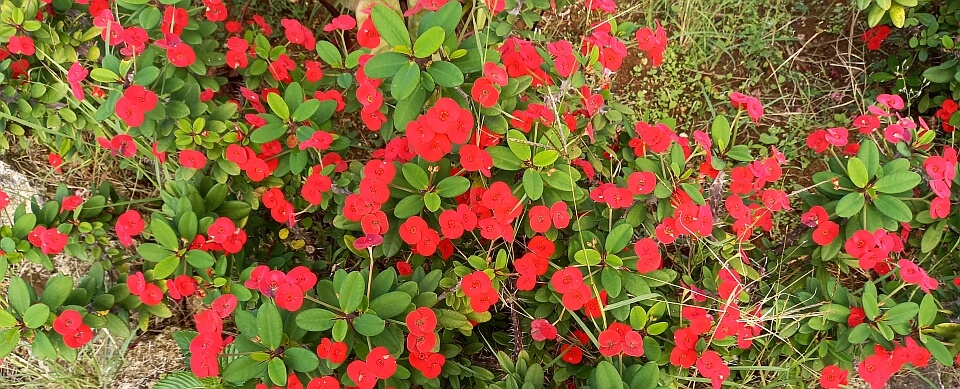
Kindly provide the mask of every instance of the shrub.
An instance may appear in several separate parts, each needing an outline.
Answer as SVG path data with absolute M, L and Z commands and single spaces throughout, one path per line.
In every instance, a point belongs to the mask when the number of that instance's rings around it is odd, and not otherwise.
M 2 5 L 0 37 L 7 42 L 5 98 L 13 101 L 4 123 L 12 134 L 33 136 L 66 157 L 57 170 L 84 156 L 105 152 L 157 188 L 158 197 L 122 198 L 108 181 L 79 198 L 61 185 L 54 198 L 18 207 L 12 226 L 0 227 L 0 270 L 10 279 L 0 317 L 0 356 L 26 342 L 36 358 L 70 358 L 99 331 L 128 336 L 181 305 L 191 308 L 195 330 L 175 334 L 191 371 L 168 376 L 167 386 L 403 387 L 652 387 L 726 383 L 819 382 L 825 387 L 844 385 L 851 370 L 877 388 L 906 364 L 952 363 L 957 330 L 945 313 L 956 288 L 941 285 L 955 257 L 959 213 L 951 209 L 957 154 L 924 125 L 900 116 L 901 98 L 883 94 L 854 124 L 861 139 L 840 128 L 812 132 L 807 144 L 822 155 L 831 170 L 815 174 L 810 187 L 791 190 L 782 173 L 788 162 L 776 149 L 758 151 L 740 143 L 743 129 L 764 115 L 761 101 L 739 93 L 730 94 L 732 118 L 719 114 L 709 130 L 681 134 L 668 124 L 637 122 L 632 108 L 610 102 L 610 80 L 630 50 L 640 50 L 655 67 L 668 40 L 664 27 L 617 23 L 613 2 L 588 2 L 598 23 L 580 42 L 551 41 L 530 30 L 550 2 L 425 3 L 403 13 L 378 3 L 357 18 L 337 17 L 320 40 L 304 21 L 231 20 L 224 3 L 211 0 L 194 9 L 190 1 L 40 2 L 10 0 Z M 54 276 L 42 287 L 7 273 L 8 264 L 29 261 L 52 268 L 51 256 L 62 255 L 92 264 L 84 278 Z M 804 223 L 798 240 L 773 235 L 774 214 Z

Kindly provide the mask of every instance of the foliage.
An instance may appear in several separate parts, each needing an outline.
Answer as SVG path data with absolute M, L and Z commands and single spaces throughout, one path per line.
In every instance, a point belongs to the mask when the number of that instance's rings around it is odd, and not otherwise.
M 646 27 L 616 21 L 613 1 L 589 1 L 598 24 L 577 42 L 552 41 L 529 30 L 551 2 L 422 3 L 404 13 L 376 2 L 367 14 L 335 18 L 320 38 L 297 19 L 230 21 L 223 1 L 209 0 L 199 7 L 189 0 L 92 2 L 12 0 L 2 3 L 0 34 L 10 54 L 3 62 L 6 130 L 39 139 L 56 151 L 52 170 L 94 153 L 106 153 L 157 186 L 158 198 L 125 199 L 109 181 L 81 196 L 62 186 L 51 200 L 18 206 L 11 226 L 0 227 L 0 273 L 9 279 L 0 314 L 0 356 L 24 342 L 38 359 L 72 358 L 99 331 L 125 336 L 173 313 L 172 306 L 195 307 L 194 330 L 176 333 L 191 373 L 171 374 L 163 387 L 476 387 L 672 387 L 702 383 L 760 386 L 788 382 L 843 386 L 850 370 L 877 387 L 906 364 L 953 363 L 958 333 L 945 302 L 955 298 L 956 288 L 939 284 L 953 272 L 960 217 L 953 207 L 957 152 L 924 125 L 900 116 L 904 100 L 885 94 L 851 125 L 863 134 L 857 142 L 845 127 L 816 131 L 807 140 L 831 169 L 814 175 L 814 186 L 791 193 L 783 191 L 785 158 L 775 147 L 759 153 L 742 143 L 742 132 L 764 115 L 759 99 L 731 92 L 731 115 L 715 115 L 709 130 L 680 134 L 669 124 L 638 121 L 632 108 L 614 102 L 609 79 L 630 49 L 642 51 L 654 67 L 662 62 L 668 34 L 659 23 Z M 52 269 L 57 254 L 88 262 L 92 268 L 80 280 L 58 275 L 36 286 L 8 271 L 10 264 L 33 262 Z M 793 242 L 771 242 L 772 217 L 789 214 L 802 198 L 803 237 Z

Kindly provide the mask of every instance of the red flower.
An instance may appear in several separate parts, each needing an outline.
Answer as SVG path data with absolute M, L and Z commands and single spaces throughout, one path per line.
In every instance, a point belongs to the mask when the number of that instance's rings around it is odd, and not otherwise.
M 238 304 L 238 300 L 236 296 L 232 294 L 224 294 L 216 299 L 211 303 L 212 309 L 216 314 L 222 318 L 226 318 L 231 314 Z
M 400 276 L 408 276 L 412 274 L 413 272 L 412 266 L 409 263 L 405 262 L 397 262 L 396 265 L 397 271 Z
M 529 209 L 528 214 L 530 227 L 534 232 L 543 233 L 549 230 L 552 226 L 551 213 L 550 209 L 543 205 L 537 205 Z
M 839 225 L 831 221 L 827 220 L 822 222 L 813 232 L 813 239 L 818 245 L 825 246 L 833 242 L 835 238 L 839 235 Z
M 562 360 L 568 363 L 573 364 L 579 364 L 582 360 L 583 354 L 582 350 L 578 347 L 570 344 L 566 344 L 561 346 L 561 350 L 560 351 Z
M 202 169 L 206 164 L 207 160 L 205 155 L 201 152 L 193 150 L 182 150 L 179 154 L 179 160 L 182 166 L 187 168 L 196 169 Z
M 196 54 L 192 47 L 185 43 L 180 43 L 167 50 L 166 53 L 169 62 L 175 66 L 183 68 L 188 67 L 197 61 Z
M 707 378 L 710 378 L 714 389 L 719 389 L 721 386 L 723 381 L 729 378 L 730 370 L 719 355 L 715 351 L 707 350 L 700 357 L 697 361 L 697 368 L 700 374 Z
M 43 232 L 41 239 L 41 243 L 40 247 L 43 254 L 49 255 L 61 253 L 68 242 L 68 235 L 61 233 L 55 228 L 50 228 Z
M 829 216 L 824 208 L 820 206 L 813 206 L 805 213 L 801 217 L 801 222 L 809 227 L 815 227 L 819 225 L 819 224 L 828 220 Z
M 319 358 L 328 360 L 333 364 L 339 364 L 344 362 L 348 356 L 346 343 L 332 341 L 328 338 L 323 338 L 317 348 L 317 353 Z
M 367 366 L 378 379 L 389 379 L 397 371 L 397 364 L 395 359 L 389 352 L 386 347 L 380 346 L 371 349 L 366 358 L 366 362 Z
M 938 282 L 933 278 L 928 276 L 925 270 L 910 261 L 905 259 L 901 259 L 896 263 L 900 268 L 900 275 L 904 282 L 917 285 L 927 293 L 938 288 Z
M 435 313 L 432 309 L 425 307 L 421 307 L 407 314 L 405 320 L 407 327 L 411 334 L 422 336 L 433 335 L 437 324 L 437 318 Z
M 72 211 L 81 205 L 84 201 L 80 196 L 74 195 L 70 195 L 72 196 L 67 196 L 62 199 L 61 204 L 61 212 Z
M 578 288 L 583 284 L 583 276 L 579 268 L 573 267 L 567 267 L 554 273 L 551 278 L 551 284 L 557 293 L 565 294 Z
M 56 332 L 61 335 L 66 336 L 73 334 L 83 325 L 80 313 L 74 310 L 65 310 L 54 320 L 53 327 Z
M 357 360 L 350 363 L 347 368 L 347 373 L 350 379 L 354 381 L 358 389 L 372 389 L 377 385 L 378 378 L 367 362 L 358 360 Z
M 68 347 L 76 349 L 86 344 L 91 340 L 93 336 L 92 329 L 85 324 L 80 324 L 78 328 L 73 332 L 64 336 L 63 341 Z
M 48 153 L 48 162 L 53 169 L 54 167 L 54 171 L 58 173 L 62 173 L 62 169 L 63 161 L 62 157 L 58 154 L 54 153 Z
M 335 18 L 328 24 L 322 29 L 326 32 L 331 32 L 337 30 L 351 30 L 356 27 L 357 24 L 356 19 L 349 15 L 342 15 Z
M 317 377 L 308 382 L 307 389 L 340 389 L 340 384 L 336 377 L 332 376 L 325 376 L 321 377 Z
M 645 274 L 661 268 L 662 264 L 662 257 L 657 243 L 652 239 L 648 237 L 638 240 L 634 245 L 634 251 L 638 256 L 636 268 L 639 273 Z
M 556 327 L 547 320 L 541 318 L 534 320 L 531 324 L 531 337 L 536 341 L 555 340 L 558 334 Z
M 651 172 L 633 172 L 628 178 L 627 188 L 635 195 L 640 195 L 652 193 L 656 186 L 657 182 L 657 178 L 655 174 Z
M 881 354 L 875 354 L 866 358 L 857 365 L 857 370 L 861 378 L 868 383 L 875 389 L 883 388 L 892 375 L 896 373 L 901 367 L 897 366 L 889 355 Z
M 139 296 L 144 305 L 153 306 L 160 304 L 164 296 L 162 290 L 156 285 L 152 283 L 145 284 L 143 292 Z
M 24 36 L 15 36 L 10 37 L 7 45 L 7 49 L 10 53 L 17 54 L 21 54 L 25 56 L 33 56 L 35 53 L 35 46 L 34 42 L 30 37 Z
M 414 216 L 407 219 L 404 223 L 400 225 L 400 231 L 399 233 L 402 240 L 409 245 L 415 245 L 421 241 L 424 233 L 429 228 L 424 220 L 418 216 Z
M 865 31 L 862 37 L 863 41 L 867 44 L 868 49 L 874 51 L 878 50 L 882 44 L 889 35 L 891 31 L 890 27 L 886 25 L 881 25 L 868 29 L 870 30 Z
M 691 367 L 695 362 L 696 364 L 698 358 L 697 353 L 694 349 L 685 349 L 678 346 L 674 348 L 671 352 L 670 358 L 671 364 L 678 367 L 687 368 Z
M 357 42 L 363 47 L 372 49 L 378 47 L 381 41 L 381 37 L 374 24 L 373 23 L 373 18 L 367 17 L 358 29 L 357 38 Z
M 565 308 L 573 311 L 581 309 L 584 305 L 592 299 L 592 289 L 587 285 L 581 283 L 578 287 L 563 294 L 561 301 Z
M 828 143 L 838 147 L 844 147 L 848 142 L 848 130 L 845 128 L 831 128 L 826 130 L 825 139 Z
M 461 166 L 467 171 L 476 172 L 482 172 L 480 173 L 489 178 L 491 174 L 490 170 L 493 166 L 493 160 L 489 153 L 475 145 L 471 144 L 464 144 L 459 150 Z
M 493 81 L 486 77 L 482 77 L 476 80 L 471 88 L 471 97 L 482 106 L 488 108 L 495 106 L 498 101 L 500 96 L 500 92 L 494 85 Z
M 115 227 L 118 239 L 122 245 L 129 247 L 133 245 L 132 236 L 140 234 L 146 225 L 140 214 L 135 210 L 128 210 L 118 217 Z

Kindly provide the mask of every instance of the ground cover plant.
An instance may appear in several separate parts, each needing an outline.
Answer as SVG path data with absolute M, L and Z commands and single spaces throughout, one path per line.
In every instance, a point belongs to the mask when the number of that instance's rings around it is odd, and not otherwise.
M 544 13 L 568 4 L 540 1 L 369 3 L 317 25 L 316 20 L 265 17 L 221 0 L 8 1 L 0 5 L 0 28 L 4 147 L 45 146 L 50 173 L 69 176 L 96 161 L 123 173 L 122 180 L 101 179 L 78 192 L 62 184 L 53 195 L 17 206 L 9 225 L 0 227 L 0 357 L 22 347 L 31 359 L 76 361 L 96 336 L 134 337 L 179 314 L 192 328 L 169 335 L 179 344 L 187 369 L 164 377 L 155 387 L 340 388 L 510 388 L 843 387 L 857 380 L 881 389 L 896 372 L 957 363 L 956 280 L 960 219 L 956 206 L 957 152 L 949 134 L 929 126 L 899 94 L 878 93 L 847 124 L 810 129 L 801 138 L 824 168 L 800 189 L 783 174 L 792 162 L 777 148 L 746 145 L 766 109 L 763 100 L 731 90 L 704 127 L 681 132 L 675 120 L 648 119 L 616 97 L 613 80 L 629 54 L 641 53 L 649 67 L 664 66 L 670 26 L 621 18 L 625 5 L 597 0 L 572 5 L 587 9 L 589 29 L 575 39 L 554 39 L 535 27 Z M 90 264 L 83 276 L 55 275 L 34 283 L 11 270 L 32 263 L 51 270 L 62 260 Z M 772 234 L 776 222 L 798 236 L 788 241 Z

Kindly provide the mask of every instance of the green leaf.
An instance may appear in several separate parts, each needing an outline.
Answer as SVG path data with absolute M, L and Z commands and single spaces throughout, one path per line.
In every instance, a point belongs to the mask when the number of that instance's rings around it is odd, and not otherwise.
M 905 203 L 898 199 L 888 195 L 880 194 L 874 200 L 874 204 L 879 211 L 886 216 L 898 222 L 909 222 L 914 218 L 911 210 Z
M 158 262 L 173 255 L 173 252 L 157 244 L 151 243 L 144 243 L 137 246 L 137 253 L 144 259 L 151 262 Z
M 858 344 L 864 342 L 869 336 L 872 331 L 869 326 L 865 323 L 861 323 L 852 329 L 848 331 L 848 341 L 853 344 Z
M 867 282 L 864 286 L 864 290 L 862 299 L 863 301 L 863 307 L 867 319 L 874 320 L 879 316 L 879 309 L 877 299 L 877 293 L 876 288 L 873 282 Z
M 513 151 L 508 148 L 500 146 L 495 146 L 485 149 L 490 155 L 493 161 L 494 166 L 500 169 L 511 171 L 519 170 L 521 166 L 521 160 L 514 155 Z
M 908 191 L 913 189 L 922 181 L 922 177 L 917 173 L 910 171 L 900 171 L 885 175 L 876 181 L 873 186 L 876 191 L 882 193 L 894 194 Z
M 540 174 L 545 184 L 560 191 L 571 192 L 574 190 L 574 181 L 571 176 L 564 171 L 560 170 L 553 170 L 555 171 L 541 172 Z
M 555 150 L 543 150 L 534 155 L 533 160 L 533 164 L 538 167 L 547 167 L 551 165 L 556 161 L 559 156 L 559 152 Z
M 277 358 L 273 358 L 267 363 L 268 369 L 268 375 L 273 384 L 278 385 L 282 387 L 286 385 L 287 377 L 287 373 L 286 366 L 283 359 Z
M 385 319 L 389 319 L 401 314 L 407 309 L 412 300 L 411 296 L 405 292 L 399 291 L 392 291 L 384 294 L 372 300 L 369 308 L 376 312 L 378 317 Z
M 452 63 L 445 61 L 434 61 L 426 69 L 426 70 L 438 85 L 445 87 L 456 87 L 462 85 L 464 82 L 464 75 L 460 68 Z
M 600 254 L 597 250 L 591 249 L 583 249 L 574 254 L 574 258 L 576 262 L 585 265 L 590 266 L 594 266 L 600 263 L 602 259 Z
M 312 308 L 299 313 L 296 318 L 296 324 L 302 329 L 309 331 L 326 331 L 333 327 L 337 315 L 334 313 L 322 308 Z
M 931 336 L 923 336 L 922 334 L 920 338 L 926 349 L 942 364 L 946 366 L 950 366 L 954 363 L 951 352 L 944 346 L 942 342 Z
M 159 279 L 165 278 L 170 275 L 174 273 L 176 269 L 180 264 L 180 259 L 177 257 L 172 255 L 165 258 L 158 262 L 155 266 L 153 270 L 153 276 Z
M 19 238 L 24 238 L 36 227 L 37 223 L 37 215 L 29 213 L 16 218 L 12 230 L 13 236 Z
M 273 113 L 280 117 L 284 122 L 289 121 L 290 117 L 290 110 L 283 98 L 279 94 L 275 93 L 269 93 L 266 100 Z
M 845 306 L 837 304 L 827 304 L 822 306 L 819 310 L 825 316 L 827 320 L 834 322 L 846 323 L 851 310 Z
M 517 130 L 510 129 L 507 133 L 508 146 L 519 160 L 523 161 L 527 161 L 531 159 L 532 153 L 530 146 L 526 144 L 527 140 L 525 134 Z
M 376 2 L 371 11 L 370 16 L 373 20 L 374 25 L 385 42 L 391 46 L 396 47 L 410 47 L 410 38 L 408 30 L 400 14 L 386 6 Z
M 90 73 L 90 77 L 95 81 L 102 83 L 111 83 L 116 82 L 121 80 L 118 74 L 111 70 L 103 68 L 93 68 Z
M 316 50 L 321 60 L 334 67 L 338 68 L 343 66 L 343 59 L 342 54 L 336 46 L 329 42 L 324 40 L 319 40 L 316 45 Z
M 403 66 L 412 63 L 408 56 L 395 52 L 385 52 L 372 56 L 364 66 L 364 74 L 372 78 L 384 78 L 391 77 L 397 74 Z
M 867 171 L 868 179 L 872 179 L 876 174 L 880 167 L 878 144 L 870 140 L 866 140 L 862 142 L 857 156 L 865 166 Z
M 315 370 L 319 365 L 319 359 L 316 352 L 300 347 L 293 347 L 285 349 L 283 357 L 285 364 L 295 371 L 298 372 L 309 372 Z
M 844 218 L 852 216 L 859 212 L 863 208 L 864 202 L 864 195 L 860 192 L 852 192 L 845 195 L 837 204 L 835 213 L 836 212 L 837 216 L 844 217 Z
M 862 161 L 857 157 L 853 157 L 848 160 L 847 166 L 849 177 L 854 184 L 859 188 L 864 188 L 869 180 L 866 167 Z
M 937 306 L 936 299 L 930 294 L 925 294 L 919 307 L 918 316 L 918 327 L 926 327 L 931 325 L 935 320 L 937 312 Z
M 287 126 L 281 123 L 275 123 L 271 124 L 268 124 L 254 130 L 249 139 L 255 143 L 266 143 L 277 139 L 286 133 L 288 129 Z M 282 99 L 278 100 L 282 103 Z
M 186 257 L 187 262 L 192 266 L 198 269 L 205 269 L 209 268 L 214 265 L 215 261 L 214 257 L 206 251 L 198 250 L 191 250 L 187 252 Z
M 422 211 L 425 205 L 423 196 L 416 194 L 412 194 L 399 201 L 395 207 L 394 214 L 398 219 L 405 219 L 418 214 Z
M 436 192 L 440 197 L 450 198 L 458 196 L 466 192 L 470 187 L 470 180 L 461 176 L 450 176 L 441 180 L 436 187 Z
M 31 304 L 31 297 L 30 290 L 26 282 L 21 277 L 14 277 L 10 279 L 8 287 L 6 299 L 10 307 L 12 307 L 15 312 L 23 315 L 30 306 Z
M 371 311 L 370 313 L 366 313 L 354 319 L 353 324 L 355 330 L 360 334 L 364 336 L 376 336 L 383 332 L 385 327 L 385 321 L 372 312 Z
M 443 28 L 438 25 L 427 30 L 417 38 L 413 48 L 414 55 L 418 58 L 425 58 L 430 56 L 438 50 L 443 42 L 445 37 L 445 32 Z
M 906 11 L 902 5 L 898 4 L 893 4 L 888 11 L 892 23 L 895 27 L 899 28 L 903 28 L 905 23 L 906 17 Z
M 179 250 L 179 240 L 176 234 L 168 223 L 168 221 L 159 214 L 155 213 L 151 218 L 150 228 L 155 240 L 163 247 L 172 251 Z
M 722 115 L 718 115 L 712 122 L 711 131 L 711 137 L 714 143 L 716 143 L 719 150 L 724 151 L 729 144 L 731 133 L 730 123 L 726 117 Z
M 405 163 L 401 168 L 402 174 L 407 182 L 416 190 L 426 190 L 429 185 L 429 176 L 420 166 L 414 163 Z
M 257 325 L 258 335 L 262 344 L 270 350 L 276 350 L 280 345 L 283 334 L 283 324 L 277 306 L 271 302 L 267 302 L 260 307 L 257 313 Z
M 356 311 L 359 307 L 365 296 L 365 292 L 366 282 L 363 276 L 358 272 L 351 272 L 346 277 L 340 287 L 338 292 L 339 304 L 343 312 L 349 313 Z
M 633 227 L 629 224 L 625 222 L 621 222 L 613 227 L 607 237 L 605 243 L 605 249 L 607 253 L 616 254 L 621 252 L 629 243 L 633 236 Z
M 926 69 L 921 75 L 932 83 L 940 83 L 940 84 L 952 82 L 954 80 L 956 73 L 956 64 L 944 67 L 942 65 Z
M 424 203 L 426 209 L 430 212 L 435 212 L 440 209 L 441 204 L 441 200 L 438 194 L 433 192 L 428 192 L 423 195 Z
M 437 316 L 437 322 L 440 327 L 448 329 L 457 329 L 469 324 L 466 316 L 461 313 L 447 309 L 436 310 Z
M 13 327 L 19 322 L 16 319 L 12 314 L 5 310 L 0 310 L 0 329 L 5 329 Z
M 224 380 L 232 383 L 241 384 L 255 377 L 262 376 L 267 367 L 266 363 L 254 360 L 251 356 L 244 356 L 230 362 L 223 371 L 222 376 Z
M 533 169 L 525 169 L 522 179 L 522 184 L 527 196 L 533 200 L 537 200 L 541 198 L 543 191 L 543 181 L 539 173 Z
M 423 109 L 424 104 L 426 100 L 426 93 L 422 87 L 415 89 L 409 98 L 398 101 L 394 112 L 393 119 L 394 129 L 401 131 L 405 131 L 408 124 L 419 116 Z
M 391 96 L 398 100 L 402 100 L 411 96 L 416 89 L 420 87 L 420 68 L 415 62 L 409 61 L 394 75 L 390 88 Z
M 304 121 L 314 115 L 320 106 L 321 101 L 314 99 L 309 99 L 299 106 L 294 113 L 292 117 L 293 121 L 300 122 Z
M 595 384 L 590 386 L 592 387 L 608 389 L 619 389 L 623 387 L 622 379 L 618 370 L 610 361 L 605 360 L 601 360 L 593 372 L 592 382 Z
M 916 317 L 920 307 L 916 303 L 910 302 L 904 302 L 896 305 L 887 311 L 883 316 L 884 320 L 883 321 L 891 325 L 905 323 Z
M 50 278 L 47 282 L 41 297 L 41 301 L 52 309 L 57 309 L 66 301 L 73 289 L 74 285 L 74 279 L 69 276 L 60 275 Z
M 23 314 L 23 320 L 26 327 L 32 329 L 38 328 L 44 325 L 50 317 L 50 308 L 46 305 L 41 303 L 30 306 Z
M 700 205 L 704 205 L 705 201 L 700 189 L 697 185 L 690 183 L 682 183 L 681 187 L 684 191 L 696 204 Z
M 188 372 L 175 372 L 166 375 L 151 388 L 154 389 L 204 389 L 208 387 L 193 374 Z
M 892 4 L 892 0 L 875 0 L 877 5 L 884 10 L 889 10 Z
M 622 288 L 622 281 L 619 275 L 619 271 L 611 267 L 605 267 L 601 273 L 601 280 L 604 290 L 608 293 L 610 297 L 615 298 L 620 295 Z

